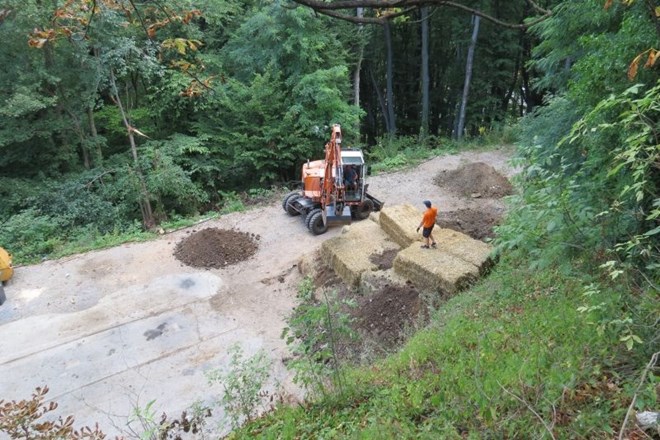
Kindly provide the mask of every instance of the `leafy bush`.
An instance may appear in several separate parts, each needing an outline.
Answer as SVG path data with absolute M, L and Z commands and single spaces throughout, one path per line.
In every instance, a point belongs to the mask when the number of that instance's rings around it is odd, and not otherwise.
M 351 301 L 338 301 L 334 292 L 321 292 L 324 296 L 324 301 L 316 300 L 315 287 L 311 278 L 307 277 L 299 284 L 298 297 L 302 302 L 287 319 L 287 326 L 283 330 L 282 335 L 294 356 L 287 366 L 295 371 L 294 382 L 303 386 L 315 396 L 327 396 L 330 392 L 338 390 L 341 394 L 345 391 L 343 366 L 339 358 L 337 345 L 341 339 L 351 339 L 355 336 L 350 327 L 350 316 L 342 310 L 342 306 L 355 306 Z
M 233 427 L 238 428 L 243 422 L 251 420 L 258 412 L 259 407 L 263 400 L 269 394 L 263 389 L 270 376 L 271 363 L 264 350 L 260 350 L 245 360 L 243 351 L 239 344 L 234 344 L 228 350 L 231 357 L 230 365 L 225 372 L 214 370 L 207 373 L 207 378 L 210 384 L 222 384 L 224 392 L 221 401 L 224 410 Z
M 13 254 L 17 261 L 39 259 L 55 251 L 62 243 L 62 229 L 64 222 L 61 218 L 44 215 L 32 207 L 11 217 L 0 225 L 0 244 Z
M 434 154 L 433 148 L 436 148 L 437 139 L 433 137 L 428 137 L 422 142 L 416 137 L 411 136 L 394 138 L 386 137 L 379 139 L 376 145 L 370 148 L 367 152 L 368 162 L 373 163 L 372 170 L 378 172 L 395 170 L 414 165 L 430 157 Z

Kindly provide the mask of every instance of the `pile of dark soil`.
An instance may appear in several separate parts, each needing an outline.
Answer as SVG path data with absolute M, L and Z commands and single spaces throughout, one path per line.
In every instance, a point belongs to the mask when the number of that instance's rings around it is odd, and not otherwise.
M 477 162 L 462 166 L 455 170 L 442 170 L 434 179 L 434 183 L 439 186 L 447 188 L 453 192 L 462 196 L 467 197 L 501 198 L 505 196 L 513 194 L 514 190 L 507 178 L 497 172 L 493 167 L 482 162 Z
M 499 209 L 484 206 L 477 210 L 468 208 L 449 212 L 439 211 L 436 222 L 440 227 L 454 230 L 460 232 L 478 240 L 490 239 L 495 237 L 493 227 L 499 224 L 503 214 Z
M 357 306 L 352 313 L 355 319 L 356 330 L 368 338 L 376 342 L 381 346 L 387 348 L 393 347 L 403 342 L 405 335 L 404 330 L 408 327 L 412 326 L 420 319 L 426 319 L 427 310 L 420 297 L 419 292 L 411 283 L 404 285 L 386 284 L 372 295 L 357 298 Z
M 220 268 L 241 262 L 246 260 L 256 253 L 260 236 L 240 231 L 214 228 L 209 228 L 198 231 L 193 230 L 191 235 L 181 240 L 176 246 L 174 254 L 177 259 L 189 266 L 207 268 Z
M 370 261 L 377 266 L 379 270 L 385 270 L 393 268 L 393 262 L 398 252 L 397 248 L 384 251 L 380 254 L 375 254 L 370 256 Z

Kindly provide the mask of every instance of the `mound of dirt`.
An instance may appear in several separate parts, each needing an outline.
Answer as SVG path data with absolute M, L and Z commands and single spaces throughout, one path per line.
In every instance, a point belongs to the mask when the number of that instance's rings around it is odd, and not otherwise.
M 440 187 L 444 187 L 464 197 L 485 198 L 501 198 L 505 196 L 513 194 L 514 190 L 508 179 L 499 173 L 491 166 L 482 162 L 476 162 L 464 165 L 454 170 L 442 170 L 434 179 L 434 183 Z
M 447 212 L 439 211 L 436 222 L 441 228 L 445 228 L 460 232 L 478 240 L 482 240 L 495 237 L 493 227 L 499 224 L 503 214 L 501 210 L 484 206 L 479 210 L 470 209 L 470 208 Z
M 260 237 L 254 234 L 233 230 L 213 228 L 207 228 L 193 233 L 179 242 L 176 246 L 174 254 L 177 259 L 189 266 L 207 268 L 220 268 L 247 260 L 258 251 L 258 241 Z
M 394 284 L 386 284 L 374 294 L 359 298 L 357 306 L 353 312 L 356 328 L 359 332 L 376 341 L 381 345 L 387 347 L 392 347 L 403 341 L 405 328 L 414 325 L 415 321 L 427 312 L 419 293 L 413 284 L 409 283 L 403 286 Z

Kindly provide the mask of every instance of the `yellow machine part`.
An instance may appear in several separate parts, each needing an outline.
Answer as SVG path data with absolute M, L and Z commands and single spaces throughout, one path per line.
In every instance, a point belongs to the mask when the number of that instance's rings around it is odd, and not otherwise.
M 13 273 L 12 260 L 11 254 L 10 254 L 4 249 L 0 246 L 0 281 L 3 282 L 8 280 L 12 277 Z

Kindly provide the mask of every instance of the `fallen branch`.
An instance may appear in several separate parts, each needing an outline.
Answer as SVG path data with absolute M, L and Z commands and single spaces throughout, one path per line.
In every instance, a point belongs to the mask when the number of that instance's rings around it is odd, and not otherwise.
M 644 370 L 640 379 L 640 381 L 636 389 L 626 414 L 622 425 L 620 430 L 618 439 L 621 440 L 623 439 L 624 432 L 635 403 L 638 394 L 640 390 L 643 385 L 647 375 L 649 371 L 656 363 L 660 352 L 657 352 L 652 355 L 651 359 Z
M 554 435 L 550 426 L 548 426 L 544 419 L 539 415 L 529 403 L 515 394 L 511 392 L 501 385 L 498 380 L 497 383 L 504 392 L 510 395 L 520 402 L 524 404 L 541 422 L 548 433 L 553 440 L 556 440 L 556 437 Z

